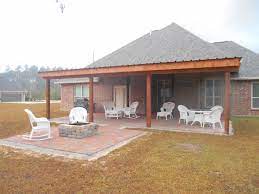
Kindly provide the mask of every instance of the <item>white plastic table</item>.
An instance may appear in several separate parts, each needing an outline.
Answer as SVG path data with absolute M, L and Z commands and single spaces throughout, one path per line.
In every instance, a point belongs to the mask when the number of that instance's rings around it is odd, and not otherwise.
M 192 125 L 196 122 L 199 122 L 202 127 L 203 125 L 204 115 L 207 114 L 208 114 L 212 111 L 208 110 L 190 110 L 190 112 L 194 113 L 194 119 L 191 125 Z

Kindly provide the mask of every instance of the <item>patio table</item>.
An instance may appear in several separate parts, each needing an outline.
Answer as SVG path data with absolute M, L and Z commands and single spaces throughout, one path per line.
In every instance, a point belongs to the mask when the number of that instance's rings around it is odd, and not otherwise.
M 199 122 L 202 127 L 203 125 L 204 115 L 207 114 L 208 114 L 212 111 L 210 110 L 197 110 L 191 109 L 190 112 L 194 113 L 194 119 L 191 125 L 192 125 L 196 122 Z

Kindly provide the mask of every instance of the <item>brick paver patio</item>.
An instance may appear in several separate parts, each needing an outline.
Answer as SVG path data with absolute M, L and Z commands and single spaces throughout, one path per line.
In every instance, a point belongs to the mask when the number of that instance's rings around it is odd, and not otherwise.
M 141 136 L 148 133 L 140 130 L 133 130 L 127 129 L 145 128 L 145 118 L 129 119 L 124 118 L 120 119 L 105 119 L 103 114 L 95 114 L 95 123 L 99 124 L 98 134 L 93 136 L 80 139 L 76 139 L 64 137 L 59 137 L 58 131 L 58 127 L 52 127 L 52 134 L 53 138 L 45 141 L 31 141 L 23 139 L 21 134 L 19 135 L 0 140 L 0 145 L 3 145 L 30 151 L 57 156 L 62 156 L 72 158 L 92 160 L 96 159 L 107 154 L 113 150 L 120 147 Z M 201 133 L 217 135 L 224 135 L 224 130 L 219 128 L 214 129 L 210 128 L 202 128 L 198 125 L 192 126 L 178 123 L 177 119 L 167 120 L 160 120 L 152 119 L 152 129 L 163 130 L 178 132 L 182 132 Z M 68 117 L 63 117 L 61 118 L 52 119 L 51 121 L 57 123 L 68 123 Z
M 57 127 L 52 127 L 52 139 L 41 141 L 31 141 L 23 139 L 21 134 L 19 135 L 0 140 L 0 145 L 3 145 L 25 150 L 29 150 L 35 152 L 57 156 L 62 156 L 72 158 L 84 159 L 91 160 L 96 159 L 104 155 L 115 149 L 120 147 L 141 136 L 145 134 L 146 132 L 135 130 L 120 129 L 113 125 L 107 125 L 103 126 L 100 126 L 98 130 L 98 134 L 93 136 L 81 139 L 77 139 L 64 137 L 59 136 Z

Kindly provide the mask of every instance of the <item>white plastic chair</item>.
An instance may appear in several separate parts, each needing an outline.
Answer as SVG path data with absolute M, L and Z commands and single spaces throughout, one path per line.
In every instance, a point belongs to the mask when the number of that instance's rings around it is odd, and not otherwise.
M 122 112 L 123 114 L 122 110 L 119 110 L 114 107 L 114 103 L 112 102 L 107 102 L 103 104 L 103 107 L 105 112 L 105 116 L 106 120 L 108 118 L 116 118 L 118 119 L 122 117 Z
M 184 121 L 186 125 L 190 122 L 194 120 L 195 114 L 193 112 L 189 111 L 189 109 L 183 105 L 179 105 L 178 108 L 179 113 L 180 113 L 179 123 L 180 125 L 181 120 L 185 120 Z
M 205 127 L 205 124 L 212 124 L 213 128 L 214 130 L 215 128 L 216 123 L 219 123 L 221 129 L 223 128 L 222 126 L 221 119 L 221 115 L 223 111 L 223 108 L 221 107 L 216 108 L 218 109 L 211 110 L 213 111 L 208 114 L 205 114 L 204 116 L 203 127 Z
M 157 112 L 157 116 L 156 119 L 158 119 L 160 117 L 165 117 L 167 121 L 167 119 L 168 115 L 171 120 L 173 117 L 173 110 L 175 107 L 175 103 L 171 102 L 165 102 L 161 108 L 160 107 L 160 112 Z
M 212 111 L 219 108 L 223 110 L 223 107 L 218 105 L 214 106 L 210 109 Z
M 130 106 L 123 109 L 124 115 L 126 118 L 132 118 L 134 119 L 139 117 L 136 113 L 138 105 L 140 104 L 138 103 L 140 102 L 136 101 L 132 103 L 131 104 Z
M 83 123 L 87 123 L 87 110 L 85 108 L 81 107 L 74 107 L 76 108 L 72 108 L 69 115 L 69 124 Z
M 29 140 L 46 140 L 52 138 L 51 136 L 51 132 L 50 121 L 46 118 L 36 118 L 33 113 L 29 110 L 28 109 L 24 109 L 24 110 L 27 114 L 29 118 L 30 123 L 32 128 L 31 132 L 28 134 L 23 135 L 23 138 Z

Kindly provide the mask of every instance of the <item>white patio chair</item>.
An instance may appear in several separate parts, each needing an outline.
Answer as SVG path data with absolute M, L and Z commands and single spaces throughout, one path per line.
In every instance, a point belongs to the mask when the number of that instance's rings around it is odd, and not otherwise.
M 180 113 L 179 123 L 180 125 L 181 120 L 185 120 L 184 121 L 186 125 L 190 122 L 194 120 L 195 114 L 188 109 L 188 108 L 183 105 L 179 105 L 178 108 L 179 113 Z
M 214 106 L 210 109 L 212 111 L 216 109 L 221 108 L 223 111 L 223 107 L 218 105 Z
M 81 107 L 74 107 L 76 108 L 72 108 L 69 115 L 69 124 L 83 123 L 87 123 L 87 110 L 85 108 Z
M 167 121 L 167 119 L 168 115 L 171 120 L 173 117 L 173 110 L 175 107 L 175 103 L 171 102 L 165 102 L 161 108 L 160 107 L 160 112 L 157 112 L 157 116 L 156 119 L 159 119 L 159 117 L 165 117 Z
M 110 118 L 117 118 L 117 119 L 121 118 L 123 114 L 122 110 L 119 110 L 114 107 L 114 103 L 112 102 L 106 102 L 108 103 L 104 103 L 103 106 L 105 113 L 105 119 Z
M 223 108 L 222 107 L 218 107 L 218 108 L 213 110 L 213 111 L 208 114 L 204 114 L 203 128 L 204 126 L 205 128 L 205 124 L 212 124 L 213 128 L 214 130 L 215 128 L 216 123 L 219 123 L 221 129 L 223 128 L 222 126 L 221 119 L 221 115 L 223 111 Z
M 50 121 L 46 118 L 36 118 L 33 113 L 29 110 L 28 109 L 24 109 L 24 110 L 27 114 L 29 118 L 30 123 L 32 128 L 31 132 L 28 134 L 23 135 L 23 139 L 30 140 L 46 140 L 52 138 L 51 136 L 51 132 Z
M 130 106 L 123 109 L 124 115 L 124 117 L 129 118 L 130 118 L 134 119 L 139 117 L 136 113 L 138 105 L 140 104 L 138 103 L 140 102 L 136 101 L 132 103 L 131 104 Z

